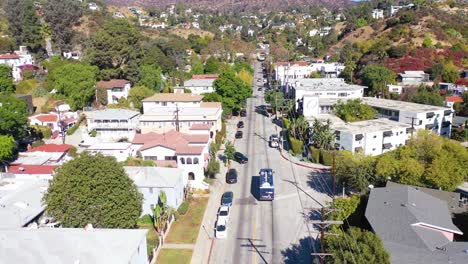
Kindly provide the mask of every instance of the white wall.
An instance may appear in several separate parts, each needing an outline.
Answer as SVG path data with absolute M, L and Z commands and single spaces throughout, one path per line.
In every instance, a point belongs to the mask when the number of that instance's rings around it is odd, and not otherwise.
M 214 87 L 212 86 L 187 86 L 184 88 L 190 89 L 192 93 L 192 94 L 196 94 L 211 93 L 215 91 Z
M 128 98 L 128 94 L 130 89 L 131 89 L 130 83 L 127 83 L 122 90 L 123 91 L 117 92 L 119 91 L 112 91 L 112 89 L 107 89 L 107 98 L 108 104 L 113 104 L 117 103 L 118 99 L 123 98 L 121 97 Z M 113 98 L 115 97 L 116 99 Z
M 139 192 L 143 194 L 142 215 L 148 214 L 153 215 L 153 209 L 156 205 L 158 201 L 160 193 L 164 191 L 167 197 L 167 202 L 168 206 L 173 207 L 171 208 L 177 209 L 183 201 L 184 190 L 184 186 L 182 182 L 179 186 L 175 186 L 174 188 L 164 187 L 163 188 L 155 186 L 138 186 Z
M 115 157 L 118 162 L 121 162 L 126 160 L 127 158 L 132 156 L 132 149 L 130 148 L 126 149 L 120 150 L 91 150 L 87 149 L 92 153 L 99 153 L 105 156 L 110 156 Z
M 148 159 L 144 157 L 157 157 L 157 160 L 165 160 L 165 157 L 168 156 L 175 156 L 175 150 L 170 149 L 165 147 L 160 146 L 156 146 L 158 147 L 155 147 L 147 149 L 140 151 L 143 158 L 144 159 Z
M 200 107 L 200 102 L 158 102 L 160 101 L 156 102 L 153 101 L 149 102 L 143 102 L 143 113 L 151 112 L 152 109 L 164 108 L 169 107 L 176 107 L 176 106 L 180 108 L 185 107 Z
M 129 264 L 145 264 L 149 263 L 148 260 L 147 248 L 147 244 L 146 237 L 144 237 L 140 242 L 140 243 L 134 253 L 130 258 L 128 261 Z

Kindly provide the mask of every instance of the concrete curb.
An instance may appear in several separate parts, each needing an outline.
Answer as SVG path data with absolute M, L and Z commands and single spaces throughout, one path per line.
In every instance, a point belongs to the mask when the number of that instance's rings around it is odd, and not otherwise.
M 311 169 L 316 170 L 327 172 L 328 172 L 332 169 L 330 168 L 323 168 L 315 167 L 303 164 L 303 163 L 296 162 L 291 160 L 284 155 L 281 149 L 279 151 L 282 158 L 298 166 Z

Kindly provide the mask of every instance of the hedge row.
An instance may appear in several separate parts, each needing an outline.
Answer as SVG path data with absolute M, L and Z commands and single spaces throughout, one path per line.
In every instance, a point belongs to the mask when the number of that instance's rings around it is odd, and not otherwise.
M 187 212 L 189 208 L 189 203 L 186 201 L 182 202 L 181 204 L 177 210 L 177 212 L 181 215 L 185 215 Z
M 79 127 L 81 123 L 84 119 L 85 116 L 83 115 L 81 115 L 78 120 L 75 124 L 76 125 L 74 125 L 67 130 L 67 135 L 72 135 Z
M 302 141 L 291 136 L 289 136 L 289 141 L 291 149 L 294 154 L 302 154 L 303 150 L 303 143 Z
M 309 150 L 311 158 L 314 163 L 319 163 L 328 166 L 332 166 L 333 160 L 333 151 L 319 149 L 312 147 L 310 147 Z

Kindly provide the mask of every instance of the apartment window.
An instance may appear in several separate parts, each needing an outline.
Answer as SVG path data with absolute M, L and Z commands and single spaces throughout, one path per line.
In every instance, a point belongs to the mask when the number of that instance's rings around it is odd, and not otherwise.
M 199 159 L 198 158 L 194 158 L 193 163 L 195 164 L 199 164 Z
M 336 95 L 336 93 L 327 93 L 327 95 Z
M 185 164 L 185 160 L 182 156 L 180 159 L 180 162 L 183 164 Z
M 347 95 L 347 93 L 338 93 L 338 97 L 346 97 Z
M 375 136 L 374 134 L 373 138 L 377 138 L 376 134 Z
M 121 88 L 112 88 L 112 92 L 121 92 L 124 90 Z
M 377 148 L 373 148 L 372 151 L 375 151 L 376 149 Z
M 152 195 L 153 191 L 153 188 L 149 188 L 149 191 Z
M 162 102 L 162 106 L 167 106 L 167 102 Z
M 422 120 L 419 120 L 419 123 L 417 124 L 422 125 Z
M 154 204 L 150 204 L 151 209 L 154 209 L 155 207 L 155 205 Z
M 147 160 L 157 160 L 157 156 L 144 156 L 144 159 Z
M 187 164 L 192 164 L 192 159 L 191 158 L 187 158 Z

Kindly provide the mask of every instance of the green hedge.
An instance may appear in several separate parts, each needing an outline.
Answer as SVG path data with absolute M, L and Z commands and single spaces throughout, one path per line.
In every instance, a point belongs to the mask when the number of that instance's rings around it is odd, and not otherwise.
M 291 136 L 289 136 L 289 140 L 291 149 L 294 154 L 302 154 L 303 150 L 303 143 L 302 141 Z
M 321 150 L 320 153 L 320 163 L 327 166 L 332 166 L 333 160 L 333 151 Z
M 67 135 L 71 135 L 74 134 L 75 131 L 79 128 L 79 124 L 78 123 L 74 125 L 67 130 Z
M 43 137 L 41 138 L 50 139 L 51 135 L 52 135 L 52 131 L 50 127 L 48 126 L 40 126 L 36 125 L 38 126 L 31 126 Z
M 144 215 L 140 218 L 138 219 L 137 223 L 141 225 L 146 225 L 144 224 L 152 225 L 153 223 L 152 216 L 148 214 Z
M 181 215 L 185 215 L 187 212 L 189 208 L 189 203 L 186 201 L 182 202 L 182 203 L 177 210 L 177 212 Z
M 290 127 L 290 123 L 289 119 L 285 118 L 282 119 L 283 123 L 283 128 L 287 129 L 288 131 Z
M 312 160 L 312 162 L 316 163 L 320 163 L 321 150 L 313 147 L 310 147 L 309 149 L 311 158 Z

